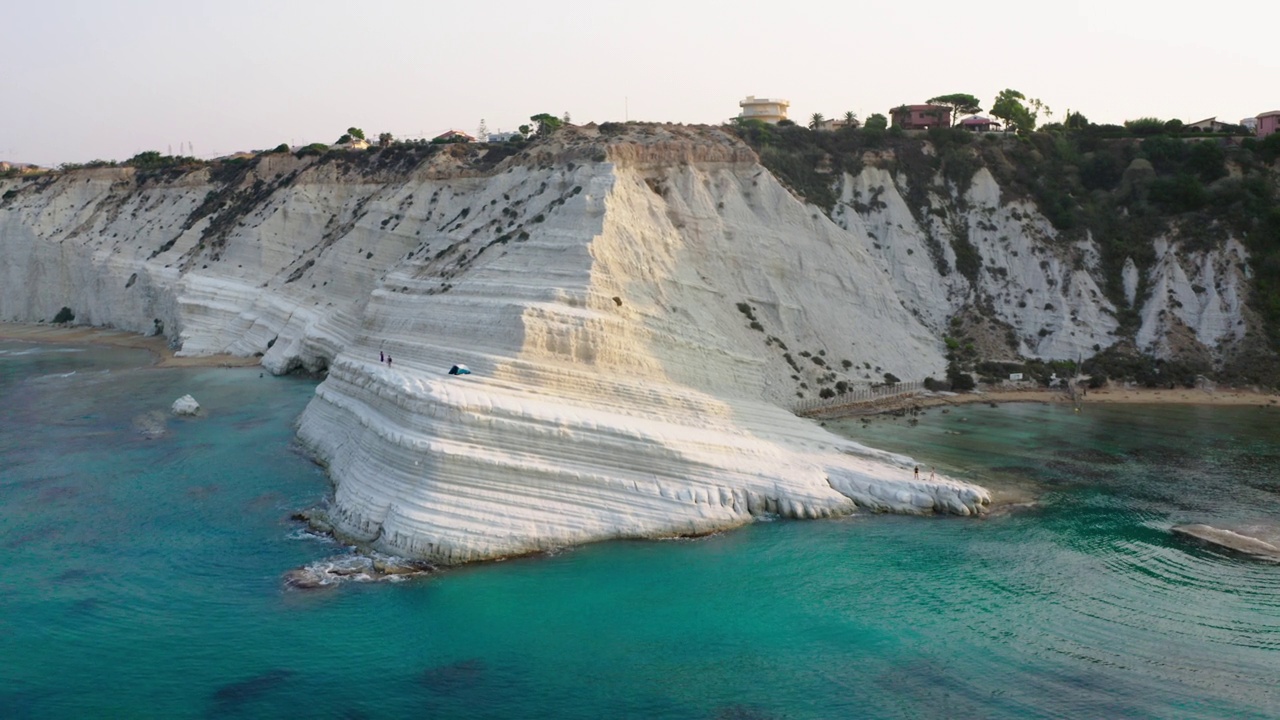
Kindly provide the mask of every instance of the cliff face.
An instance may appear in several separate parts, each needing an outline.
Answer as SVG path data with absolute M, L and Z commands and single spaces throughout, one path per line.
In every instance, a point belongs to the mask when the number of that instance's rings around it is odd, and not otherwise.
M 903 302 L 936 336 L 948 334 L 950 319 L 972 308 L 1004 327 L 1009 356 L 1075 360 L 1089 357 L 1125 338 L 1116 315 L 1126 307 L 1137 311 L 1142 319 L 1133 337 L 1139 348 L 1160 358 L 1175 358 L 1189 351 L 1188 342 L 1214 356 L 1244 339 L 1247 327 L 1248 253 L 1238 240 L 1232 237 L 1218 247 L 1191 250 L 1180 239 L 1161 236 L 1152 242 L 1157 260 L 1142 279 L 1148 296 L 1138 297 L 1139 271 L 1132 258 L 1126 262 L 1125 303 L 1119 308 L 1102 289 L 1099 247 L 1090 237 L 1066 242 L 1030 200 L 1004 199 L 1000 187 L 984 167 L 975 174 L 958 211 L 942 180 L 934 191 L 933 207 L 949 209 L 919 222 L 902 196 L 901 181 L 882 168 L 866 167 L 858 176 L 845 175 L 839 183 L 843 195 L 831 215 L 887 273 Z M 961 237 L 982 261 L 973 278 L 960 271 L 956 248 Z M 938 242 L 931 250 L 930 237 Z
M 957 130 L 936 130 L 915 138 L 877 131 L 812 132 L 799 127 L 747 126 L 739 130 L 784 185 L 818 205 L 836 223 L 849 231 L 889 277 L 904 305 L 937 336 L 979 341 L 979 352 L 952 353 L 962 366 L 978 360 L 1076 360 L 1104 354 L 1086 366 L 1098 371 L 1141 352 L 1149 369 L 1153 360 L 1177 365 L 1180 383 L 1202 371 L 1231 380 L 1274 384 L 1280 308 L 1273 300 L 1280 283 L 1280 178 L 1276 144 L 1193 137 L 1111 137 L 1101 128 L 1023 136 L 975 135 Z
M 336 488 L 331 517 L 340 532 L 385 551 L 455 563 L 598 539 L 698 533 L 741 524 L 762 513 L 817 518 L 862 507 L 907 512 L 977 512 L 987 502 L 984 490 L 951 480 L 913 481 L 909 459 L 860 447 L 793 416 L 786 407 L 825 388 L 882 380 L 886 372 L 907 380 L 942 376 L 948 320 L 981 296 L 1026 354 L 1072 358 L 1115 342 L 1116 314 L 1095 281 L 1096 250 L 1083 240 L 1064 255 L 1049 225 L 1028 202 L 1006 202 L 990 173 L 976 173 L 962 214 L 923 225 L 907 205 L 901 181 L 872 165 L 841 178 L 841 204 L 830 215 L 795 198 L 742 144 L 715 128 L 643 127 L 569 128 L 513 157 L 465 145 L 319 158 L 267 154 L 250 163 L 170 172 L 107 168 L 0 183 L 0 319 L 39 323 L 70 307 L 79 322 L 168 335 L 184 354 L 258 354 L 273 373 L 301 367 L 329 372 L 300 421 L 299 436 L 328 466 Z M 1142 339 L 1154 345 L 1189 334 L 1209 345 L 1239 331 L 1243 247 L 1194 255 L 1166 251 L 1150 286 Z M 961 224 L 984 260 L 976 283 L 960 272 L 941 273 L 939 259 L 957 265 L 953 244 L 936 242 Z M 446 375 L 455 362 L 471 366 L 472 376 Z

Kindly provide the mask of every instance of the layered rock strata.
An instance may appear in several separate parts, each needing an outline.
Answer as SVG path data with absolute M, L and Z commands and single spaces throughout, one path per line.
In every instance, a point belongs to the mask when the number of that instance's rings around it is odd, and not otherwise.
M 861 447 L 791 415 L 789 404 L 839 384 L 942 375 L 945 363 L 938 331 L 957 306 L 958 275 L 938 276 L 920 228 L 881 169 L 844 179 L 848 202 L 878 196 L 868 212 L 830 217 L 786 192 L 745 147 L 716 129 L 642 126 L 615 135 L 574 127 L 498 163 L 479 147 L 321 158 L 265 155 L 249 164 L 166 174 L 107 168 L 0 183 L 0 320 L 49 321 L 65 306 L 82 322 L 168 336 L 187 354 L 259 355 L 272 373 L 301 368 L 329 371 L 299 423 L 299 436 L 328 467 L 336 489 L 330 519 L 340 533 L 387 552 L 449 563 L 481 559 L 600 539 L 706 533 L 763 516 L 823 517 L 863 508 L 901 512 L 979 513 L 988 500 L 985 490 L 949 479 L 915 481 L 910 459 Z M 985 259 L 983 286 L 1030 354 L 1070 358 L 1112 341 L 1113 313 L 1094 283 L 1087 242 L 1072 264 L 1045 249 L 1052 228 L 1027 204 L 1003 202 L 991 176 L 980 170 L 968 194 L 970 237 Z M 1214 257 L 1197 266 L 1218 304 L 1187 322 L 1208 340 L 1232 331 L 1235 259 Z M 1196 282 L 1166 263 L 1168 283 Z M 457 362 L 474 370 L 468 377 L 445 374 Z

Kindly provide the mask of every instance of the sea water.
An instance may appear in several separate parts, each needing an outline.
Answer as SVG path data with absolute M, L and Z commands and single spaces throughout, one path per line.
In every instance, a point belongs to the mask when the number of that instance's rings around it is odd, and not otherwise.
M 870 444 L 910 453 L 930 468 L 987 483 L 1006 501 L 1034 501 L 980 520 L 866 515 L 823 521 L 773 521 L 696 540 L 600 543 L 548 555 L 469 566 L 403 582 L 349 583 L 317 591 L 287 590 L 280 577 L 289 569 L 347 552 L 289 519 L 331 492 L 325 475 L 293 445 L 293 423 L 313 392 L 315 382 L 243 369 L 155 369 L 144 353 L 115 349 L 0 343 L 0 716 L 8 718 L 157 717 L 475 718 L 1268 717 L 1280 716 L 1280 566 L 1242 560 L 1183 543 L 1167 532 L 1172 523 L 1199 522 L 1280 536 L 1280 410 L 1256 408 L 1040 406 L 965 407 L 908 418 L 832 423 L 830 428 Z M 204 408 L 197 418 L 171 417 L 171 401 L 189 392 Z

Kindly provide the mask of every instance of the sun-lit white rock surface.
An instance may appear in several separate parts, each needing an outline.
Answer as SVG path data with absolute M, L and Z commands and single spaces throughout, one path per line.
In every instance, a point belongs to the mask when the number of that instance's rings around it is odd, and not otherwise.
M 200 405 L 189 393 L 175 400 L 171 407 L 172 414 L 182 416 L 191 416 L 200 413 Z

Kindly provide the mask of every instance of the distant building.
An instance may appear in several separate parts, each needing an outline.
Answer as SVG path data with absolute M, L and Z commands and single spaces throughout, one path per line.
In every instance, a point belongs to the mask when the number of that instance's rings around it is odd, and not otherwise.
M 449 130 L 431 139 L 431 143 L 469 143 L 477 141 L 475 137 L 467 133 L 457 130 Z
M 921 105 L 903 105 L 891 110 L 892 125 L 907 130 L 919 130 L 950 127 L 951 113 L 951 107 L 940 105 L 919 104 Z
M 745 120 L 749 119 L 760 120 L 767 123 L 776 124 L 782 120 L 787 119 L 787 112 L 790 102 L 782 99 L 758 98 L 750 96 L 738 103 L 742 110 L 738 117 Z
M 1212 132 L 1223 132 L 1229 129 L 1229 124 L 1217 121 L 1215 116 L 1196 122 L 1188 123 L 1184 126 L 1184 130 L 1189 131 Z
M 837 119 L 824 119 L 815 129 L 825 131 L 835 131 L 847 127 L 851 127 L 855 128 L 860 127 L 860 122 L 856 118 L 850 122 L 841 117 Z
M 1259 114 L 1256 118 L 1257 125 L 1255 130 L 1257 137 L 1261 138 L 1266 137 L 1280 130 L 1280 109 Z
M 329 148 L 337 150 L 365 150 L 370 147 L 370 143 L 365 139 L 352 137 L 347 142 L 334 144 Z
M 1240 120 L 1239 124 L 1251 133 L 1255 133 L 1257 128 L 1258 123 L 1256 117 L 1250 117 Z
M 486 142 L 493 143 L 507 142 L 520 137 L 520 134 L 516 132 L 496 132 L 494 133 L 488 133 L 486 137 Z
M 964 120 L 959 123 L 958 127 L 971 132 L 988 132 L 1000 129 L 1000 124 L 988 118 L 980 116 L 973 116 Z
M 0 173 L 4 172 L 15 171 L 22 174 L 33 173 L 39 172 L 41 168 L 35 165 L 27 163 L 17 163 L 4 161 L 0 161 Z

